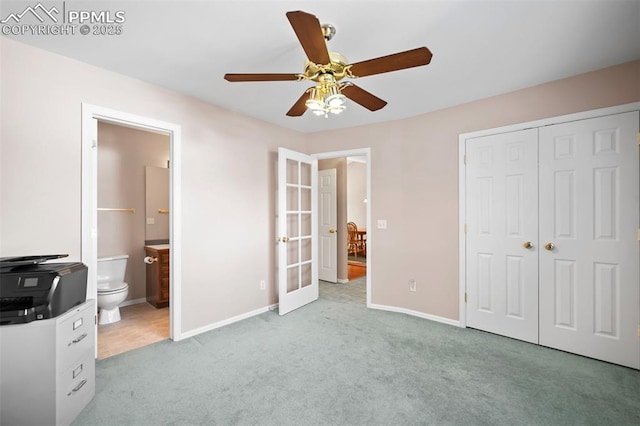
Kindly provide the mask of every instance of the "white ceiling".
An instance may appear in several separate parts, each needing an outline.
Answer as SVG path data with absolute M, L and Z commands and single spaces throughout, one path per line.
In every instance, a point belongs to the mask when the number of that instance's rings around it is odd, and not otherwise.
M 640 1 L 435 1 L 237 1 L 66 1 L 66 9 L 126 11 L 122 36 L 15 36 L 17 40 L 183 93 L 230 110 L 302 132 L 313 132 L 405 118 L 640 58 Z M 285 114 L 311 83 L 294 81 L 230 83 L 223 79 L 224 73 L 302 73 L 304 53 L 285 15 L 291 10 L 303 10 L 336 27 L 338 33 L 329 43 L 329 49 L 343 54 L 353 63 L 427 45 L 434 55 L 430 65 L 353 80 L 356 84 L 388 102 L 383 110 L 371 112 L 351 101 L 343 114 L 326 119 L 307 113 L 297 119 Z M 34 2 L 16 4 L 3 1 L 1 17 Z

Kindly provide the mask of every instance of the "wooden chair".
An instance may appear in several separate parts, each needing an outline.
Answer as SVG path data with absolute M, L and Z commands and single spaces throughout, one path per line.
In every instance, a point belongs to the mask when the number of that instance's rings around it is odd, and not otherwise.
M 366 249 L 363 241 L 360 237 L 358 233 L 357 225 L 353 222 L 347 222 L 347 233 L 348 239 L 347 243 L 348 255 L 358 256 L 358 253 L 366 253 Z

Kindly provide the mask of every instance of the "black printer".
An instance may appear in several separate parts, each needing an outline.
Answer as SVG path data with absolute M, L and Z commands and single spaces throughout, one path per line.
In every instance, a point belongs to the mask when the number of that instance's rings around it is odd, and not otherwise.
M 69 255 L 47 255 L 12 257 L 0 258 L 0 325 L 27 323 L 36 320 L 52 318 L 62 314 L 86 301 L 87 278 L 88 272 L 87 266 L 80 262 L 64 263 L 42 263 L 48 260 L 59 259 Z

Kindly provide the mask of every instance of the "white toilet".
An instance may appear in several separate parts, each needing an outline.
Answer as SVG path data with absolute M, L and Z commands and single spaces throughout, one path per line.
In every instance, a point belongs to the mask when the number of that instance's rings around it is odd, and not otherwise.
M 128 285 L 124 280 L 128 255 L 119 255 L 115 256 L 105 257 L 98 258 L 97 273 L 98 271 L 97 290 L 98 292 L 97 301 L 99 309 L 99 324 L 110 324 L 121 320 L 119 305 L 127 298 L 128 292 Z

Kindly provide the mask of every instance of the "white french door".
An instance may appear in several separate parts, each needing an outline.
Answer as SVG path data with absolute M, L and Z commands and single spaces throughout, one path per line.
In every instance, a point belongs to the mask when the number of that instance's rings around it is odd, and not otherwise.
M 318 195 L 317 194 L 317 160 L 310 156 L 283 148 L 278 149 L 278 221 L 279 237 L 278 266 L 279 314 L 283 315 L 317 299 L 319 294 L 317 255 L 317 220 L 316 216 Z
M 640 186 L 638 148 L 636 140 L 640 119 L 638 111 L 624 113 L 466 140 L 466 257 L 467 324 L 472 327 L 638 369 L 640 365 L 640 342 L 637 333 L 640 322 L 640 277 L 638 233 Z
M 538 343 L 538 274 L 537 245 L 538 231 L 537 128 L 522 131 L 469 139 L 466 148 L 467 188 L 467 324 L 472 327 L 531 342 Z
M 639 254 L 637 235 L 639 212 L 638 146 L 635 142 L 639 119 L 638 111 L 544 127 L 540 131 L 540 187 L 546 189 L 540 192 L 540 289 L 540 344 L 635 368 L 640 368 L 640 345 L 637 332 L 640 323 L 639 310 L 640 290 Z
M 319 279 L 325 281 L 337 283 L 337 246 L 338 242 L 337 233 L 337 169 L 326 169 L 318 172 L 319 232 Z

